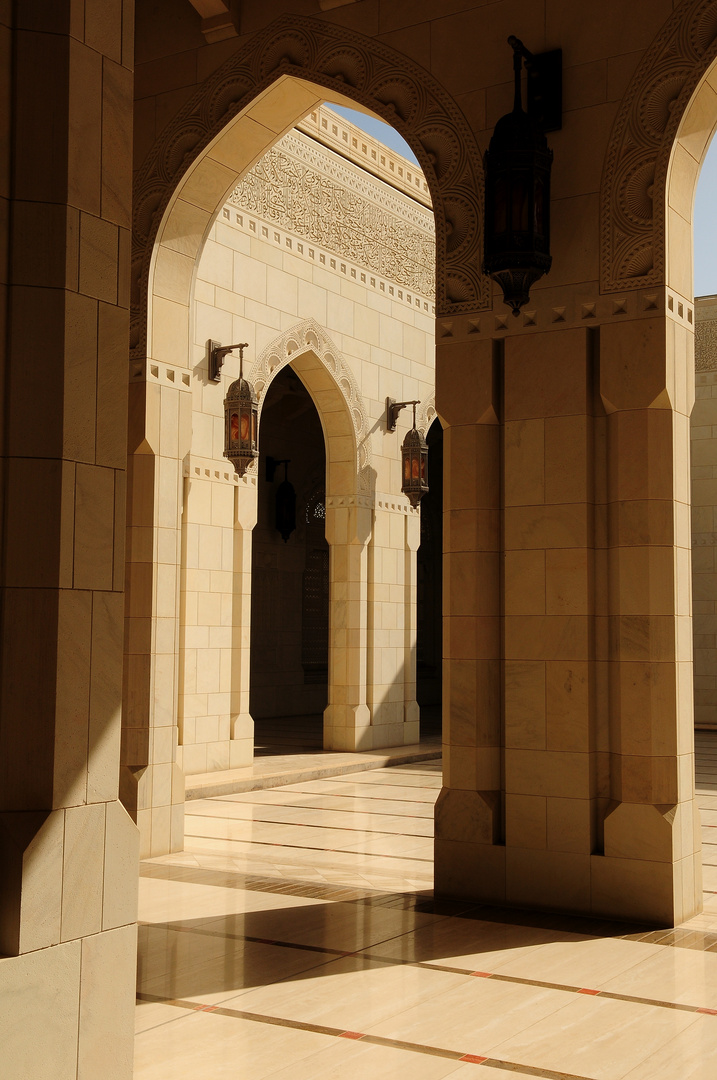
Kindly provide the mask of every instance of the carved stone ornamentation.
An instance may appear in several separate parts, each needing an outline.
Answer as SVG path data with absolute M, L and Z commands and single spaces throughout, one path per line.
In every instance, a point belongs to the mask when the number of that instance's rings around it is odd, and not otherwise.
M 678 5 L 644 55 L 626 92 L 614 124 L 609 144 L 601 191 L 601 286 L 603 293 L 665 285 L 665 221 L 666 183 L 671 153 L 679 125 L 694 91 L 717 54 L 717 0 L 689 0 Z
M 717 320 L 706 320 L 696 322 L 695 333 L 695 368 L 697 372 L 704 372 L 717 370 Z
M 153 247 L 164 212 L 178 189 L 183 175 L 230 121 L 282 75 L 290 75 L 333 90 L 372 110 L 400 132 L 415 152 L 431 191 L 436 223 L 436 311 L 447 314 L 489 309 L 492 304 L 490 281 L 482 272 L 483 167 L 475 136 L 455 102 L 431 75 L 404 55 L 379 42 L 352 32 L 348 41 L 345 28 L 306 17 L 282 16 L 248 42 L 206 79 L 161 134 L 139 170 L 135 183 L 132 272 L 132 340 L 134 353 L 141 354 L 146 342 L 147 294 Z
M 434 295 L 435 239 L 432 213 L 420 204 L 412 203 L 366 173 L 360 174 L 357 170 L 330 156 L 306 138 L 287 135 L 247 174 L 228 201 L 267 222 L 274 224 L 423 296 L 432 299 Z
M 344 400 L 353 425 L 356 441 L 356 460 L 357 494 L 370 492 L 372 479 L 370 433 L 368 416 L 356 378 L 331 339 L 319 323 L 311 318 L 297 324 L 272 342 L 257 358 L 247 375 L 255 390 L 259 403 L 259 424 L 264 399 L 271 381 L 283 368 L 304 353 L 311 352 L 316 356 L 330 374 Z

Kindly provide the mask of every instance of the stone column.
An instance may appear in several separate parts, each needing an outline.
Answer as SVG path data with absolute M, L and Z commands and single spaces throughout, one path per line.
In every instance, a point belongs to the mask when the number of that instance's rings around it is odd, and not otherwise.
M 329 702 L 324 714 L 324 748 L 336 750 L 363 750 L 372 748 L 370 715 L 367 703 L 368 547 L 371 536 L 371 509 L 348 497 L 326 497 L 326 537 L 330 550 L 329 669 Z
M 377 493 L 371 541 L 368 553 L 368 632 L 367 697 L 371 726 L 371 747 L 375 749 L 417 743 L 419 738 L 419 716 L 416 698 L 416 553 L 420 537 L 420 516 L 402 495 L 388 495 Z M 400 478 L 400 459 L 395 470 Z
M 590 854 L 597 849 L 599 732 L 596 718 L 595 501 L 596 469 L 592 339 L 583 327 L 509 337 L 505 340 L 504 428 L 505 580 L 504 668 L 506 899 L 512 903 L 581 911 L 591 911 Z
M 179 664 L 179 581 L 181 553 L 182 461 L 190 448 L 192 398 L 189 372 L 162 362 L 149 360 L 132 364 L 129 417 L 127 586 L 125 633 L 125 665 L 121 789 L 122 801 L 140 826 L 142 858 L 183 849 L 184 777 L 176 762 Z
M 609 618 L 607 640 L 610 700 L 610 802 L 604 822 L 604 854 L 592 858 L 593 905 L 598 910 L 673 923 L 689 918 L 702 907 L 700 833 L 694 798 L 693 718 L 690 564 L 689 417 L 694 398 L 693 336 L 683 318 L 668 316 L 601 327 L 600 360 L 600 391 L 608 419 Z
M 78 5 L 59 0 L 48 7 L 24 3 L 3 6 L 0 16 L 0 100 L 5 145 L 0 164 L 0 207 L 7 244 L 0 259 L 1 345 L 4 376 L 2 485 L 0 728 L 0 981 L 3 989 L 2 1072 L 8 1076 L 129 1080 L 132 1074 L 138 832 L 118 800 L 123 599 L 132 105 L 132 2 Z
M 505 849 L 502 843 L 501 659 L 500 544 L 501 468 L 499 411 L 499 357 L 494 358 L 492 342 L 442 343 L 436 349 L 436 408 L 444 428 L 444 545 L 443 786 L 436 808 L 435 876 L 437 893 L 475 898 L 504 899 L 505 890 Z
M 254 723 L 250 710 L 252 555 L 252 532 L 257 520 L 257 498 L 256 475 L 250 472 L 240 479 L 235 492 L 234 558 L 233 575 L 232 618 L 231 713 L 230 768 L 252 765 L 254 750 Z

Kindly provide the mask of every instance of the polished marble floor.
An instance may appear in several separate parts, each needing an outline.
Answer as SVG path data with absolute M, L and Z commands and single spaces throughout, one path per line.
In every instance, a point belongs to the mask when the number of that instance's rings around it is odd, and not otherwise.
M 507 1073 L 547 1080 L 715 1080 L 717 1076 L 717 735 L 698 735 L 697 787 L 704 826 L 705 912 L 675 932 L 437 902 L 432 899 L 432 814 L 440 783 L 440 763 L 418 763 L 188 803 L 186 852 L 142 864 L 135 1080 L 263 1080 L 439 1080 L 496 1080 Z

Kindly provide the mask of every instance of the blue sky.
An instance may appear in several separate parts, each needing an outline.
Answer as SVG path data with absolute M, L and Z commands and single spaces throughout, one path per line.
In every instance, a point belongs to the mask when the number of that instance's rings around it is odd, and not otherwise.
M 717 294 L 717 137 L 710 146 L 699 176 L 696 194 L 693 220 L 694 224 L 694 292 L 696 296 Z
M 694 215 L 694 296 L 717 294 L 717 137 L 709 149 L 700 174 L 696 193 Z M 395 151 L 418 164 L 410 148 L 394 128 L 372 117 L 356 111 L 335 105 L 329 105 L 333 110 Z

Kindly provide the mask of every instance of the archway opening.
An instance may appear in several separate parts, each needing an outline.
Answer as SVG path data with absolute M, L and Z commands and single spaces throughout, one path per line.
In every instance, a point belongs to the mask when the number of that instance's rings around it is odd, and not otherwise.
M 441 734 L 442 666 L 442 575 L 443 553 L 443 431 L 440 421 L 437 417 L 425 434 L 429 449 L 428 462 L 429 491 L 420 502 L 421 539 L 417 554 L 417 700 L 420 711 L 420 729 L 422 737 Z
M 255 754 L 275 753 L 278 747 L 296 750 L 322 746 L 323 712 L 328 701 L 329 547 L 325 537 L 326 451 L 320 419 L 312 398 L 292 368 L 288 365 L 274 378 L 266 395 L 261 413 L 257 522 L 253 532 L 252 573 L 250 711 L 255 723 Z

